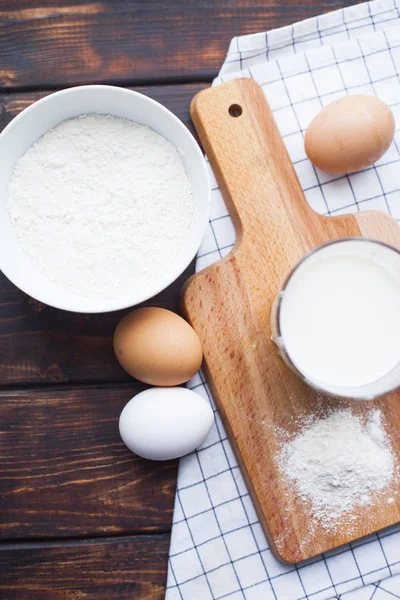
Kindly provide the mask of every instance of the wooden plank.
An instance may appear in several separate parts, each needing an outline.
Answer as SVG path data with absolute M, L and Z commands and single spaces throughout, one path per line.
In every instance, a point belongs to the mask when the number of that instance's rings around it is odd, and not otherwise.
M 11 89 L 25 87 L 61 86 L 93 82 L 121 82 L 127 84 L 173 80 L 211 80 L 216 74 L 226 54 L 230 40 L 237 35 L 249 34 L 278 27 L 331 10 L 354 4 L 356 0 L 271 0 L 265 3 L 258 0 L 231 0 L 199 2 L 195 0 L 156 0 L 151 2 L 118 0 L 107 2 L 84 0 L 60 0 L 56 4 L 50 0 L 24 1 L 3 0 L 1 9 L 0 52 L 3 67 L 0 71 L 0 87 Z
M 177 461 L 157 462 L 146 461 L 132 454 L 123 444 L 119 436 L 118 421 L 120 412 L 128 400 L 146 386 L 128 385 L 63 389 L 0 392 L 0 540 L 109 535 L 169 530 L 171 525 L 175 488 Z
M 127 311 L 97 315 L 84 315 L 65 312 L 44 305 L 32 299 L 19 290 L 0 272 L 0 386 L 15 384 L 67 382 L 124 381 L 132 380 L 123 370 L 115 358 L 112 347 L 112 334 L 119 320 Z M 189 111 L 190 101 L 194 94 L 207 86 L 199 84 L 194 85 L 166 86 L 143 88 L 134 88 L 161 102 L 175 113 L 187 126 L 191 127 Z M 47 93 L 7 94 L 0 95 L 0 126 L 1 130 L 16 114 Z M 177 310 L 178 295 L 182 284 L 193 271 L 193 263 L 180 278 L 166 290 L 147 303 L 165 307 L 172 310 Z
M 279 355 L 271 336 L 271 308 L 285 277 L 307 251 L 329 240 L 346 237 L 363 236 L 379 239 L 400 248 L 400 229 L 394 219 L 380 212 L 369 212 L 330 218 L 319 215 L 309 207 L 261 87 L 249 79 L 241 79 L 201 92 L 192 103 L 192 116 L 240 236 L 233 253 L 190 278 L 182 298 L 183 309 L 202 341 L 209 383 L 230 437 L 271 548 L 283 560 L 289 562 L 304 560 L 400 521 L 400 501 L 396 481 L 387 487 L 375 503 L 354 509 L 351 515 L 337 520 L 334 530 L 316 525 L 314 513 L 290 487 L 280 471 L 275 459 L 281 448 L 281 430 L 295 434 L 301 431 L 302 417 L 317 416 L 321 401 L 320 394 L 308 386 L 287 367 Z M 341 406 L 367 418 L 373 409 L 379 407 L 394 450 L 400 456 L 400 390 L 374 403 L 325 399 L 324 408 Z M 238 119 L 228 110 L 236 105 L 243 110 Z M 268 243 L 268 261 L 264 260 Z
M 137 86 L 128 88 L 146 95 L 161 103 L 179 117 L 192 133 L 196 133 L 191 120 L 189 110 L 190 102 L 194 95 L 209 86 L 207 84 L 196 83 L 194 84 L 170 85 L 150 86 Z M 6 93 L 0 93 L 0 131 L 20 112 L 25 108 L 37 100 L 47 95 L 52 92 L 46 91 L 38 91 L 34 92 Z
M 129 310 L 96 315 L 87 315 L 62 311 L 45 305 L 29 297 L 18 289 L 0 272 L 0 388 L 5 385 L 38 384 L 69 382 L 81 383 L 109 381 L 132 381 L 131 377 L 122 369 L 115 357 L 112 344 L 112 338 L 114 330 L 119 321 Z M 168 288 L 144 304 L 164 307 L 171 310 L 177 310 L 179 292 L 184 282 L 194 272 L 194 261 L 185 272 Z
M 75 600 L 83 598 L 87 600 L 160 600 L 164 598 L 169 544 L 169 534 L 131 537 L 121 539 L 86 540 L 78 542 L 26 544 L 14 545 L 7 544 L 0 546 L 0 595 L 3 600 Z

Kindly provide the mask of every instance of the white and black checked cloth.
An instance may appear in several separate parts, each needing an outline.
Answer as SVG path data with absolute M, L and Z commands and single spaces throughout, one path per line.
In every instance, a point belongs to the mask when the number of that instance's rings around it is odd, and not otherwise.
M 276 560 L 269 549 L 219 416 L 201 372 L 188 386 L 208 398 L 215 410 L 215 425 L 203 445 L 193 454 L 182 459 L 180 463 L 171 545 L 166 600 L 320 600 L 337 597 L 347 600 L 391 600 L 400 597 L 400 525 L 297 565 L 285 565 Z M 400 138 L 397 127 L 395 140 L 387 153 L 374 166 L 349 176 L 330 176 L 313 167 L 304 153 L 304 133 L 311 120 L 322 107 L 345 94 L 374 94 L 390 106 L 399 125 L 400 109 L 400 0 L 376 0 L 298 23 L 278 30 L 233 39 L 226 60 L 214 85 L 237 77 L 251 77 L 262 86 L 283 137 L 309 204 L 321 214 L 337 215 L 361 210 L 378 209 L 387 212 L 400 221 Z M 215 179 L 211 175 L 212 197 L 210 224 L 199 252 L 196 269 L 200 270 L 224 256 L 233 248 L 235 233 Z

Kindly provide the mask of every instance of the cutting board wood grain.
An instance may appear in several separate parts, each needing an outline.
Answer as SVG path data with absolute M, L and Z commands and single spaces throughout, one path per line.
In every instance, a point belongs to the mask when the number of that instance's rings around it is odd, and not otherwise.
M 366 417 L 373 408 L 379 407 L 383 414 L 384 423 L 395 452 L 400 456 L 400 392 L 374 402 L 343 401 L 324 398 L 300 381 L 281 360 L 271 339 L 270 318 L 271 306 L 281 285 L 291 269 L 308 250 L 329 240 L 352 236 L 363 236 L 378 239 L 400 247 L 400 228 L 390 216 L 377 212 L 368 212 L 331 218 L 318 215 L 308 205 L 262 89 L 250 79 L 239 79 L 200 92 L 192 101 L 190 112 L 213 169 L 236 229 L 237 239 L 233 251 L 223 259 L 190 278 L 182 291 L 182 310 L 202 340 L 206 375 L 267 538 L 274 553 L 285 562 L 295 562 L 308 558 L 400 521 L 400 492 L 394 484 L 376 506 L 366 506 L 354 512 L 351 528 L 345 519 L 332 531 L 325 529 L 313 516 L 309 506 L 302 503 L 279 472 L 275 458 L 279 450 L 282 430 L 292 435 L 300 431 L 302 417 L 321 413 L 322 408 L 350 407 L 353 412 Z

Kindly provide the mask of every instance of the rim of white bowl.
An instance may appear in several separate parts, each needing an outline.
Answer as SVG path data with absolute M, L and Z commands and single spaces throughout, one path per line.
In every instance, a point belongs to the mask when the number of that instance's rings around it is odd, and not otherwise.
M 112 85 L 94 84 L 90 85 L 75 86 L 54 92 L 36 101 L 24 109 L 10 121 L 0 134 L 0 143 L 6 132 L 18 122 L 34 111 L 38 105 L 42 105 L 55 97 L 71 95 L 85 89 L 98 90 L 113 90 L 117 93 L 140 97 L 149 104 L 156 105 L 161 112 L 178 128 L 182 130 L 189 140 L 194 152 L 198 156 L 205 182 L 206 195 L 204 199 L 205 209 L 201 219 L 196 220 L 196 226 L 190 231 L 191 237 L 190 251 L 180 257 L 180 261 L 174 262 L 175 268 L 168 269 L 160 280 L 160 285 L 149 286 L 148 291 L 134 298 L 129 302 L 118 302 L 118 298 L 103 299 L 101 301 L 107 304 L 107 308 L 95 308 L 96 299 L 82 296 L 86 300 L 93 300 L 94 305 L 92 309 L 86 308 L 71 307 L 63 302 L 49 302 L 45 297 L 21 283 L 14 277 L 9 275 L 0 255 L 0 268 L 4 275 L 19 289 L 34 299 L 44 304 L 58 309 L 76 313 L 89 314 L 98 314 L 112 312 L 136 306 L 159 294 L 167 288 L 184 272 L 196 255 L 204 237 L 209 220 L 211 199 L 210 180 L 205 158 L 194 136 L 179 118 L 162 104 L 140 92 Z

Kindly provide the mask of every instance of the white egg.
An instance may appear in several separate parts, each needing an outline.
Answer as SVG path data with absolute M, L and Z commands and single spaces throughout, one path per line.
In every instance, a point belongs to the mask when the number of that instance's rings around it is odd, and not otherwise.
M 179 387 L 170 387 L 166 388 L 151 388 L 140 393 L 130 400 L 121 412 L 119 423 L 119 429 L 122 440 L 131 451 L 145 458 L 153 460 L 168 460 L 180 457 L 193 451 L 203 442 L 212 427 L 214 420 L 213 412 L 209 404 L 202 396 L 188 389 Z

